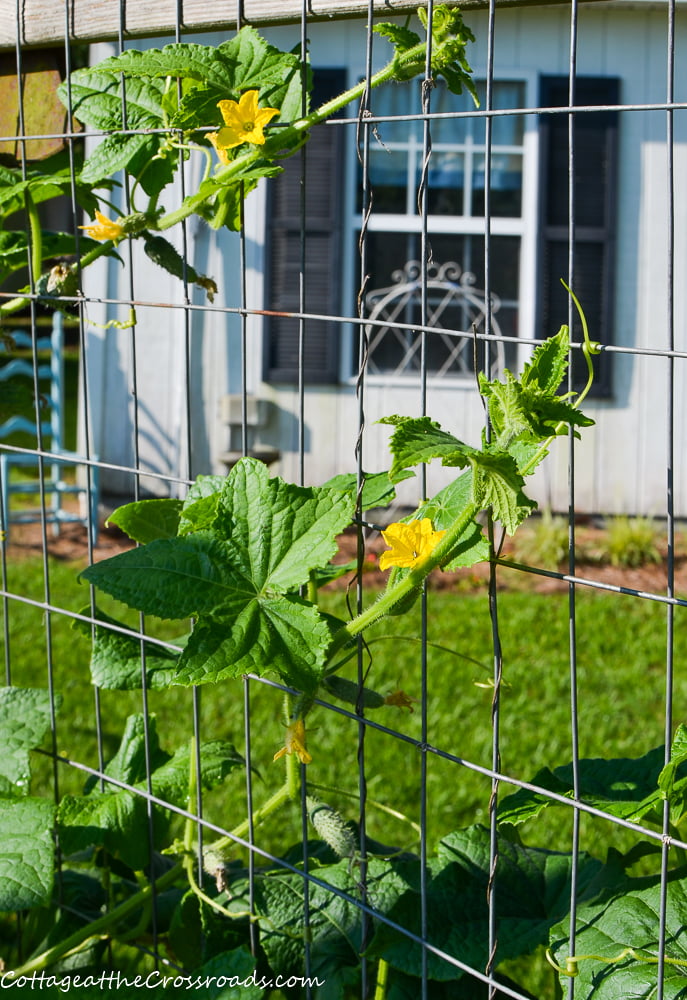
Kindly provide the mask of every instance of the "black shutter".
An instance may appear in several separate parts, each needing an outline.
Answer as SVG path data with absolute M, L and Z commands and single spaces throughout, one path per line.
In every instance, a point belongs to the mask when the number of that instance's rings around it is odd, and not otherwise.
M 586 313 L 591 339 L 606 345 L 613 342 L 613 314 L 618 111 L 601 110 L 576 113 L 574 121 L 575 168 L 574 173 L 575 244 L 573 289 Z M 568 277 L 568 116 L 564 114 L 543 114 L 541 120 L 540 220 L 538 337 L 555 334 L 568 317 L 568 296 L 560 281 Z M 619 104 L 619 79 L 607 77 L 577 77 L 575 84 L 575 105 L 588 107 Z M 541 77 L 541 107 L 568 107 L 568 77 Z M 611 394 L 610 356 L 603 352 L 594 358 L 596 376 L 592 392 L 599 397 Z M 574 388 L 579 389 L 586 383 L 587 371 L 584 358 L 576 352 L 573 362 Z M 575 315 L 572 340 L 582 341 L 581 327 Z
M 341 232 L 344 150 L 342 128 L 323 124 L 313 129 L 306 147 L 305 214 L 305 312 L 320 315 L 338 315 L 340 311 Z M 301 158 L 298 153 L 283 162 L 284 172 L 270 182 L 266 240 L 268 276 L 265 308 L 272 311 L 299 312 L 301 257 Z M 337 323 L 324 320 L 304 320 L 303 375 L 305 383 L 334 383 L 339 379 L 339 329 Z M 271 316 L 266 319 L 265 381 L 297 383 L 299 362 L 299 319 Z M 314 70 L 312 105 L 316 107 L 345 89 L 345 69 Z

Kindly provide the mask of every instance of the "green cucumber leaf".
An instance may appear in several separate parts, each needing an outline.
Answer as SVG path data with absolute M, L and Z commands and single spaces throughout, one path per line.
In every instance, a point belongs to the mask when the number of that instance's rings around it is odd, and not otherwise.
M 231 566 L 232 552 L 227 542 L 208 532 L 199 532 L 182 537 L 157 539 L 139 548 L 126 551 L 110 559 L 104 560 L 85 569 L 80 576 L 129 606 L 164 619 L 182 619 L 210 613 L 221 608 L 225 614 L 230 614 L 232 608 L 240 609 L 247 601 L 256 596 L 255 586 Z
M 658 746 L 639 758 L 600 759 L 583 759 L 578 762 L 579 794 L 584 802 L 621 818 L 635 822 L 645 819 L 660 824 L 662 820 L 663 795 L 658 783 L 663 772 L 664 749 Z M 535 817 L 543 810 L 561 804 L 543 794 L 527 789 L 521 789 L 499 801 L 498 822 L 517 825 Z M 533 777 L 531 784 L 567 797 L 573 796 L 573 772 L 572 763 L 552 769 L 544 768 Z M 671 786 L 671 812 L 675 819 L 683 814 L 687 797 L 687 768 L 682 758 L 677 763 Z
M 645 888 L 645 880 L 635 879 L 621 884 L 611 899 L 578 907 L 576 914 L 574 951 L 579 957 L 575 982 L 575 996 L 593 998 L 597 1000 L 648 1000 L 657 996 L 658 972 L 656 961 L 660 951 L 658 940 L 663 908 L 661 887 L 658 883 Z M 687 997 L 687 884 L 683 870 L 671 874 L 667 882 L 665 904 L 665 945 L 661 945 L 665 958 L 662 996 L 667 1000 L 676 1000 Z M 570 954 L 569 919 L 564 919 L 551 929 L 550 948 L 558 967 L 564 968 Z M 653 961 L 641 961 L 626 952 L 634 948 L 638 954 Z M 560 978 L 564 990 L 568 977 L 562 974 Z
M 235 465 L 226 480 L 220 496 L 216 529 L 228 538 L 236 555 L 237 563 L 248 576 L 257 592 L 264 594 L 279 592 L 284 593 L 307 582 L 310 570 L 325 566 L 338 550 L 337 537 L 350 522 L 354 503 L 349 495 L 322 487 L 300 487 L 287 483 L 278 477 L 270 478 L 266 465 L 254 459 L 244 458 Z
M 481 372 L 479 376 L 480 391 L 486 401 L 497 447 L 508 449 L 516 440 L 531 443 L 543 442 L 552 436 L 568 433 L 569 427 L 581 427 L 593 425 L 594 421 L 557 394 L 568 366 L 569 339 L 567 327 L 562 327 L 558 334 L 537 347 L 519 379 L 506 369 L 503 380 L 488 380 Z
M 343 986 L 356 982 L 360 951 L 363 947 L 363 918 L 357 902 L 360 893 L 356 869 L 348 859 L 336 864 L 319 867 L 316 876 L 332 888 L 310 883 L 308 890 L 309 902 L 310 974 L 326 981 L 334 997 L 340 996 Z M 285 977 L 303 969 L 302 931 L 305 882 L 301 874 L 276 872 L 255 881 L 254 905 L 261 931 L 260 940 L 271 969 Z M 405 888 L 403 878 L 396 874 L 394 865 L 386 860 L 369 857 L 366 868 L 366 883 L 369 899 L 379 911 L 389 912 Z M 231 906 L 245 909 L 246 897 L 240 894 L 232 899 Z M 349 895 L 349 899 L 337 894 L 336 890 Z
M 175 751 L 169 760 L 157 767 L 151 776 L 152 791 L 155 796 L 180 807 L 186 807 L 188 803 L 191 754 L 195 753 L 189 740 Z M 236 750 L 233 745 L 225 741 L 216 740 L 203 743 L 199 747 L 200 767 L 200 783 L 203 789 L 208 790 L 219 786 L 232 771 L 245 766 L 245 760 Z M 147 791 L 147 783 L 142 781 L 136 786 Z
M 199 503 L 211 503 L 212 528 L 173 538 L 160 539 L 89 567 L 81 576 L 132 607 L 162 618 L 199 618 L 178 663 L 176 682 L 183 684 L 203 683 L 253 670 L 275 669 L 286 681 L 309 691 L 319 675 L 332 634 L 332 625 L 314 606 L 288 593 L 309 581 L 310 571 L 325 567 L 337 550 L 337 537 L 350 521 L 354 502 L 351 495 L 330 489 L 297 487 L 270 476 L 264 464 L 252 459 L 242 459 L 225 479 L 215 501 L 216 481 L 207 483 L 207 496 L 185 508 L 187 515 Z M 194 495 L 206 489 L 202 484 Z
M 21 797 L 29 795 L 30 781 L 30 751 L 41 745 L 46 734 L 50 731 L 52 715 L 50 693 L 46 690 L 10 686 L 0 688 L 0 748 L 0 795 Z M 62 697 L 56 694 L 53 698 L 55 710 L 59 709 Z
M 159 142 L 157 137 L 143 134 L 126 135 L 114 134 L 106 137 L 92 152 L 84 165 L 80 178 L 83 183 L 95 185 L 121 170 L 128 170 L 135 174 L 135 160 L 142 156 L 151 161 L 157 151 Z
M 321 614 L 315 606 L 292 595 L 273 597 L 256 597 L 247 601 L 231 623 L 204 618 L 197 623 L 180 658 L 175 680 L 177 684 L 194 685 L 242 675 L 247 672 L 263 673 L 267 669 L 275 670 L 288 685 L 307 692 L 314 689 L 320 676 L 332 635 L 329 619 Z
M 66 795 L 62 797 L 58 811 L 59 842 L 62 853 L 67 856 L 88 850 L 93 847 L 106 849 L 111 856 L 119 858 L 133 870 L 141 870 L 147 865 L 149 858 L 149 848 L 147 806 L 145 799 L 120 790 L 115 791 L 107 790 L 86 796 Z
M 427 938 L 433 946 L 478 970 L 483 970 L 489 958 L 489 914 L 487 895 L 491 866 L 489 829 L 476 826 L 447 835 L 440 843 L 437 856 L 429 861 L 427 876 Z M 498 844 L 495 903 L 499 931 L 496 956 L 496 963 L 528 953 L 547 941 L 550 928 L 568 912 L 570 901 L 570 881 L 574 866 L 572 856 L 515 844 L 500 837 Z M 383 958 L 401 972 L 416 976 L 422 975 L 423 948 L 389 925 L 380 925 L 366 952 L 369 957 Z M 393 922 L 420 936 L 420 893 L 422 888 L 418 862 L 404 867 L 407 889 L 386 914 Z M 598 861 L 582 853 L 576 860 L 578 895 L 591 891 L 603 867 Z M 444 981 L 461 977 L 461 970 L 432 953 L 426 953 L 428 978 Z
M 157 539 L 175 537 L 178 531 L 183 501 L 175 499 L 158 498 L 133 502 L 119 507 L 108 517 L 107 524 L 116 526 L 132 539 L 142 545 Z
M 104 847 L 112 855 L 120 858 L 134 870 L 142 869 L 148 862 L 148 813 L 145 794 L 139 796 L 106 783 L 102 792 L 96 777 L 86 783 L 84 796 L 63 796 L 58 814 L 62 852 L 70 854 L 92 847 Z M 150 771 L 150 788 L 154 796 L 179 807 L 187 806 L 192 753 L 190 740 L 171 755 L 159 747 L 154 716 L 148 719 L 149 747 L 146 751 L 144 716 L 134 715 L 128 718 L 119 749 L 105 767 L 105 774 L 147 793 L 149 788 L 148 771 Z M 244 761 L 232 745 L 223 741 L 213 741 L 200 745 L 200 784 L 205 789 L 216 788 L 235 767 L 244 767 Z M 162 844 L 165 824 L 161 819 L 155 824 L 156 846 Z
M 557 393 L 562 384 L 568 368 L 569 360 L 569 339 L 568 328 L 563 326 L 556 335 L 551 337 L 536 347 L 529 361 L 524 364 L 520 380 L 523 389 L 533 388 L 542 393 L 550 396 Z
M 100 131 L 120 130 L 124 128 L 121 87 L 122 83 L 120 75 L 108 73 L 94 67 L 76 70 L 71 74 L 69 93 L 66 83 L 61 84 L 56 92 L 66 107 L 71 94 L 72 112 L 78 120 Z M 161 80 L 133 80 L 126 81 L 126 128 L 164 128 L 164 118 L 162 110 L 162 102 L 165 90 L 165 82 Z
M 199 475 L 189 489 L 184 500 L 184 515 L 186 515 L 186 508 L 207 497 L 218 495 L 222 489 L 226 481 L 226 476 L 220 475 Z
M 459 96 L 465 88 L 471 95 L 475 106 L 479 108 L 479 100 L 472 78 L 472 70 L 466 58 L 467 42 L 475 42 L 475 37 L 469 28 L 464 25 L 459 8 L 439 3 L 433 10 L 431 41 L 432 39 L 431 66 L 433 74 L 443 76 L 450 90 Z M 418 15 L 426 30 L 428 23 L 427 13 L 424 8 L 418 8 Z
M 51 899 L 54 873 L 54 851 L 53 830 L 55 811 L 54 804 L 43 798 L 5 799 L 0 802 L 0 911 L 18 911 L 44 905 Z
M 228 52 L 226 45 L 208 46 L 196 43 L 171 43 L 160 49 L 155 48 L 144 50 L 128 49 L 120 54 L 103 61 L 92 68 L 92 72 L 105 73 L 115 76 L 120 73 L 127 77 L 159 78 L 164 79 L 168 77 L 195 80 L 225 92 L 227 97 L 233 91 L 235 64 Z
M 513 535 L 517 528 L 537 506 L 536 502 L 527 497 L 522 490 L 525 481 L 518 470 L 516 461 L 511 455 L 495 450 L 486 450 L 475 454 L 472 464 L 473 469 L 472 486 L 474 499 L 483 507 L 491 507 L 493 515 L 504 527 L 509 535 Z
M 109 616 L 96 606 L 94 616 L 104 624 L 93 626 L 87 621 L 74 619 L 72 626 L 92 641 L 90 667 L 92 683 L 100 688 L 112 690 L 140 690 L 142 686 L 142 671 L 141 656 L 145 656 L 146 689 L 151 690 L 164 690 L 173 683 L 179 656 L 179 652 L 160 645 L 120 631 L 128 628 L 125 624 Z M 183 647 L 187 641 L 187 635 L 174 639 L 175 644 Z M 91 616 L 91 605 L 81 608 L 80 615 Z
M 29 237 L 27 231 L 0 231 L 0 280 L 4 280 L 9 274 L 26 267 L 29 244 Z M 42 256 L 44 260 L 49 260 L 55 257 L 67 257 L 76 255 L 76 239 L 72 234 L 55 232 L 48 232 L 44 230 L 42 236 Z M 82 254 L 98 246 L 98 242 L 83 236 L 79 236 L 79 250 Z
M 171 755 L 160 748 L 155 716 L 148 716 L 147 728 L 145 717 L 140 714 L 133 714 L 127 718 L 124 732 L 117 751 L 104 768 L 104 773 L 109 777 L 130 785 L 145 782 L 149 770 L 153 771 L 167 763 Z M 85 789 L 87 793 L 97 786 L 98 778 L 94 776 L 86 780 Z M 148 733 L 148 747 L 146 747 L 146 728 Z
M 68 174 L 64 171 L 58 171 L 52 174 L 29 171 L 25 178 L 19 169 L 4 166 L 0 166 L 0 204 L 3 214 L 9 214 L 24 207 L 24 196 L 26 191 L 30 191 L 33 199 L 37 203 L 67 194 L 70 186 Z
M 384 22 L 375 26 L 373 31 L 383 37 L 386 37 L 394 46 L 398 53 L 403 53 L 421 43 L 421 37 L 405 26 L 389 22 Z
M 451 434 L 442 430 L 439 424 L 428 417 L 413 418 L 398 416 L 390 416 L 378 421 L 383 424 L 391 424 L 396 428 L 390 440 L 390 449 L 394 458 L 388 475 L 393 484 L 406 476 L 401 476 L 409 467 L 441 458 L 443 465 L 465 467 L 473 456 L 477 454 L 476 450 L 460 441 Z
M 265 996 L 265 989 L 260 983 L 260 977 L 256 975 L 256 960 L 246 947 L 239 947 L 229 951 L 219 952 L 192 973 L 192 978 L 203 982 L 203 995 L 209 1000 L 262 1000 Z
M 311 583 L 318 589 L 327 585 L 335 581 L 348 573 L 357 570 L 357 558 L 344 563 L 337 564 L 329 563 L 324 567 L 311 572 Z
M 203 530 L 212 528 L 216 519 L 220 493 L 226 481 L 226 476 L 214 475 L 200 475 L 192 485 L 184 499 L 178 533 L 183 534 L 193 531 Z
M 251 26 L 245 26 L 230 39 L 219 46 L 218 50 L 224 58 L 234 63 L 234 77 L 233 86 L 237 92 L 257 88 L 260 92 L 260 105 L 266 105 L 266 95 L 272 94 L 273 106 L 280 107 L 275 95 L 282 89 L 289 90 L 292 73 L 300 68 L 300 56 L 296 53 L 285 53 L 267 42 Z M 300 117 L 300 103 L 297 113 Z
M 377 473 L 363 473 L 363 485 L 360 500 L 360 510 L 366 510 L 379 507 L 388 506 L 396 497 L 394 485 L 390 480 L 388 471 Z M 333 477 L 323 484 L 324 488 L 339 490 L 357 496 L 358 487 L 357 482 L 357 475 L 344 473 Z M 413 472 L 407 472 L 398 476 L 395 481 L 412 477 Z
M 669 799 L 673 795 L 677 771 L 681 764 L 687 761 L 687 726 L 681 723 L 677 728 L 671 746 L 670 760 L 660 773 L 657 783 L 663 797 Z

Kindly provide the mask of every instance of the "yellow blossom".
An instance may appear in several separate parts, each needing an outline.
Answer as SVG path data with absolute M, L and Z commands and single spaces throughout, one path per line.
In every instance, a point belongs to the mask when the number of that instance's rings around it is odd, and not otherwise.
M 379 569 L 384 570 L 394 565 L 403 568 L 412 568 L 429 556 L 444 535 L 445 531 L 434 531 L 430 518 L 423 518 L 406 523 L 391 523 L 382 534 L 384 540 L 390 549 L 382 553 L 379 560 Z
M 287 727 L 285 738 L 285 744 L 274 756 L 273 760 L 276 760 L 287 754 L 296 754 L 302 764 L 307 764 L 311 763 L 312 759 L 305 746 L 305 729 L 303 719 L 299 718 Z
M 228 164 L 229 160 L 226 151 L 247 142 L 258 145 L 264 144 L 266 140 L 263 131 L 264 127 L 274 116 L 279 114 L 279 109 L 258 107 L 258 90 L 250 90 L 242 94 L 238 102 L 231 100 L 223 100 L 218 103 L 225 125 L 218 131 L 207 136 L 215 147 L 222 162 Z
M 412 698 L 402 690 L 398 690 L 387 696 L 384 699 L 385 704 L 394 706 L 400 708 L 408 708 L 410 714 L 412 714 L 414 710 L 412 706 L 413 703 L 417 703 L 417 699 Z
M 78 227 L 85 231 L 88 236 L 98 240 L 112 240 L 116 242 L 122 239 L 125 234 L 122 226 L 119 222 L 110 220 L 100 212 L 96 210 L 95 214 L 97 222 L 88 225 Z

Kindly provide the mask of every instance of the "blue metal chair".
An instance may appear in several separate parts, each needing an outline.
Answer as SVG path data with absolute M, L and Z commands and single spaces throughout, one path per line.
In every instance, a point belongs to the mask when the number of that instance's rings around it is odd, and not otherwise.
M 13 510 L 10 502 L 13 495 L 35 495 L 44 497 L 46 522 L 53 525 L 54 535 L 59 534 L 62 523 L 77 522 L 88 526 L 93 545 L 97 544 L 99 488 L 98 467 L 64 446 L 64 392 L 63 315 L 57 311 L 53 317 L 51 335 L 37 337 L 35 356 L 31 334 L 22 330 L 11 331 L 0 345 L 0 358 L 12 342 L 15 348 L 28 349 L 32 356 L 14 358 L 0 367 L 0 392 L 6 395 L 1 385 L 18 376 L 30 379 L 31 397 L 34 390 L 34 359 L 49 354 L 49 360 L 38 362 L 41 412 L 45 412 L 45 418 L 41 423 L 41 452 L 48 452 L 43 459 L 43 476 L 12 475 L 12 470 L 41 469 L 37 450 L 38 438 L 35 420 L 19 415 L 12 416 L 0 425 L 0 478 L 2 501 L 0 530 L 4 539 L 8 541 L 10 524 L 36 522 L 42 519 L 41 506 L 35 505 Z M 32 435 L 33 444 L 18 450 L 8 450 L 1 442 L 19 431 Z M 76 469 L 85 467 L 88 486 L 64 477 L 69 467 Z M 63 500 L 69 495 L 85 498 L 78 511 L 64 509 Z M 91 462 L 97 460 L 96 455 L 90 455 Z

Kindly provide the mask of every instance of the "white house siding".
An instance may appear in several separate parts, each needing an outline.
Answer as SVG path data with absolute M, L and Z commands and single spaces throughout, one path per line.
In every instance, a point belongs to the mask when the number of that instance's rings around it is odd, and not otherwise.
M 576 507 L 581 511 L 665 514 L 668 360 L 616 353 L 613 360 L 613 398 L 587 402 L 585 409 L 598 421 L 575 446 Z M 669 344 L 666 302 L 668 263 L 666 112 L 637 110 L 620 113 L 614 346 L 663 349 Z M 602 6 L 580 7 L 577 54 L 579 74 L 620 76 L 623 104 L 655 104 L 666 100 L 666 10 L 643 4 L 632 10 Z M 183 441 L 183 312 L 139 309 L 137 335 L 142 466 L 184 478 L 189 467 Z M 222 472 L 219 456 L 229 445 L 229 429 L 218 420 L 219 401 L 226 392 L 241 392 L 240 320 L 209 312 L 192 314 L 191 408 L 194 431 L 190 472 Z M 513 73 L 531 80 L 531 103 L 536 107 L 538 74 L 567 74 L 569 59 L 569 10 L 538 7 L 497 11 L 494 62 L 501 77 Z M 310 388 L 305 392 L 305 482 L 317 482 L 354 467 L 359 408 L 353 383 L 338 387 Z M 297 425 L 298 401 L 294 388 L 262 383 L 261 319 L 250 316 L 247 322 L 247 391 L 272 401 L 275 413 L 258 440 L 279 447 L 282 459 L 273 468 L 290 480 L 300 478 Z M 111 414 L 131 409 L 131 404 L 113 403 L 129 376 L 128 331 L 93 331 L 92 340 L 108 347 L 106 372 L 91 372 L 95 384 L 102 385 L 102 409 L 94 440 L 103 460 L 126 463 L 123 431 Z M 386 466 L 388 429 L 373 422 L 388 413 L 419 414 L 420 386 L 376 379 L 365 385 L 363 455 L 368 470 Z M 673 114 L 675 133 L 675 347 L 686 351 L 687 205 L 683 178 L 687 175 L 687 110 Z M 220 287 L 219 305 L 240 306 L 238 238 L 190 225 L 189 254 L 195 266 L 215 276 Z M 365 25 L 355 21 L 308 26 L 313 66 L 348 66 L 352 81 L 364 72 Z M 469 442 L 478 442 L 484 416 L 472 383 L 431 382 L 426 407 L 431 416 Z M 258 190 L 247 201 L 247 307 L 262 307 L 264 191 Z M 685 469 L 685 359 L 674 360 L 676 381 L 674 501 L 678 515 L 687 517 L 687 473 Z M 568 503 L 567 443 L 556 443 L 552 459 L 534 478 L 532 490 L 540 502 L 562 510 Z M 155 301 L 181 302 L 180 286 L 141 258 L 136 247 L 135 297 Z M 523 240 L 521 334 L 525 340 L 531 328 L 535 290 L 534 258 L 535 216 L 530 208 L 531 223 Z M 687 25 L 678 17 L 675 100 L 687 101 Z M 470 60 L 478 76 L 486 66 L 486 14 L 471 11 L 466 17 L 478 40 Z M 113 264 L 109 265 L 109 296 L 127 296 L 125 271 Z M 299 28 L 281 27 L 264 32 L 274 43 L 290 47 L 298 41 Z M 536 117 L 532 116 L 527 138 L 536 170 Z M 446 480 L 442 470 L 429 469 L 429 492 Z M 375 41 L 375 61 L 381 65 L 388 50 L 385 41 Z M 524 197 L 536 202 L 536 184 L 526 177 Z M 104 355 L 92 355 L 96 369 Z M 409 496 L 419 483 L 405 489 Z

